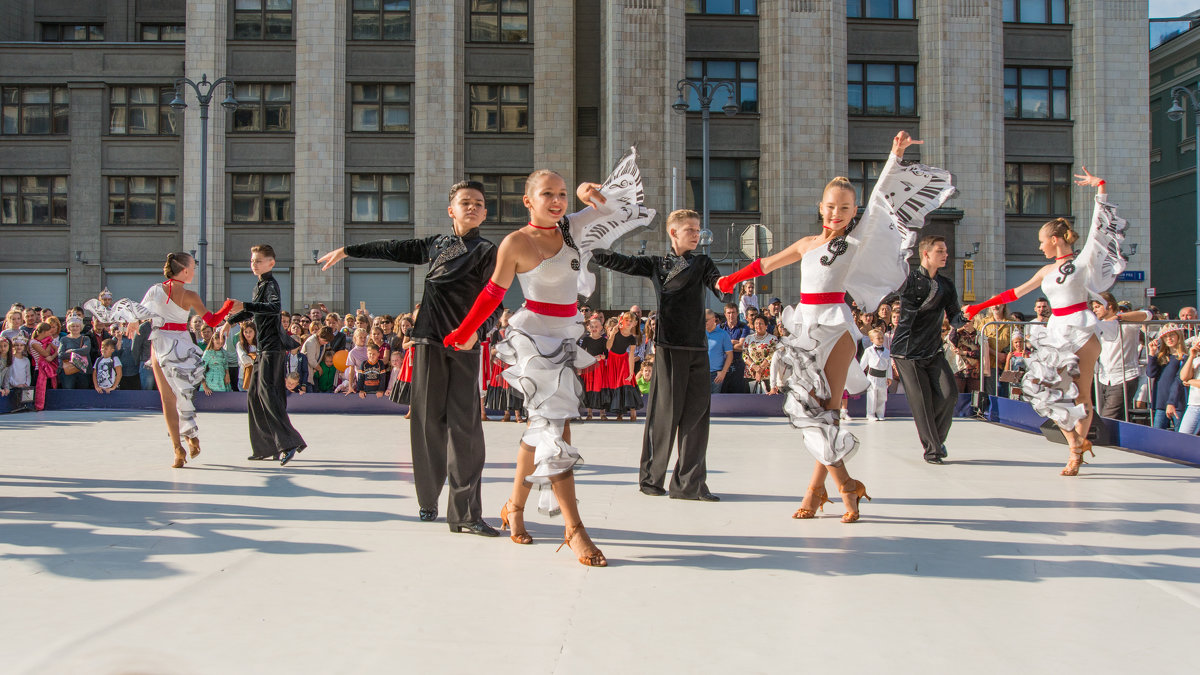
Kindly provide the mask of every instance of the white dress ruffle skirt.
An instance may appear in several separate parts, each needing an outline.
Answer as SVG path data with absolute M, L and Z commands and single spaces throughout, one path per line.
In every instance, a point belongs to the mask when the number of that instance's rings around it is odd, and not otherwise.
M 826 410 L 820 401 L 832 398 L 841 399 L 842 391 L 832 393 L 824 369 L 830 354 L 843 335 L 849 334 L 856 342 L 862 338 L 845 303 L 813 305 L 801 304 L 784 309 L 782 320 L 790 335 L 781 338 L 771 362 L 771 384 L 786 395 L 783 408 L 793 427 L 801 430 L 804 445 L 816 460 L 826 465 L 834 465 L 850 457 L 858 449 L 859 441 L 854 435 L 838 425 L 839 410 Z M 845 389 L 853 394 L 862 393 L 869 383 L 857 361 L 853 358 L 848 367 Z
M 541 490 L 538 510 L 551 515 L 559 511 L 551 490 L 541 489 L 549 485 L 551 477 L 565 473 L 583 461 L 577 449 L 565 441 L 563 434 L 566 422 L 578 416 L 583 392 L 576 370 L 595 364 L 595 358 L 576 345 L 583 332 L 583 316 L 578 314 L 572 317 L 558 317 L 543 315 L 522 308 L 511 316 L 505 337 L 496 344 L 497 357 L 509 366 L 501 374 L 509 384 L 523 395 L 529 422 L 521 441 L 534 448 L 535 471 L 526 478 Z
M 168 331 L 160 328 L 164 321 L 163 316 L 169 312 L 186 314 L 186 310 L 167 304 L 170 302 L 161 286 L 157 285 L 149 290 L 141 304 L 123 297 L 110 307 L 105 307 L 95 300 L 89 300 L 83 307 L 104 323 L 127 322 L 150 319 L 154 327 L 150 337 L 153 351 L 152 358 L 158 362 L 167 383 L 175 394 L 181 437 L 193 438 L 199 435 L 193 398 L 205 374 L 202 351 L 191 339 L 187 331 Z
M 1079 393 L 1077 382 L 1080 373 L 1078 352 L 1098 331 L 1098 320 L 1093 312 L 1085 310 L 1063 316 L 1051 316 L 1044 331 L 1035 331 L 1029 339 L 1033 352 L 1027 359 L 1027 369 L 1021 381 L 1022 395 L 1039 415 L 1050 419 L 1062 429 L 1072 429 L 1086 414 L 1084 407 L 1075 401 Z

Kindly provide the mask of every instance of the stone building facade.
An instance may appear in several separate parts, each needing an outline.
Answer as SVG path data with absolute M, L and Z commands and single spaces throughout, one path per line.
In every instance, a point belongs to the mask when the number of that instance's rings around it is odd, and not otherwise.
M 772 231 L 772 251 L 819 228 L 815 206 L 828 179 L 843 174 L 868 190 L 898 128 L 927 142 L 910 155 L 953 171 L 961 193 L 934 216 L 929 229 L 948 236 L 960 285 L 963 259 L 977 244 L 974 284 L 982 297 L 1025 279 L 1039 261 L 1035 229 L 1052 216 L 1090 217 L 1089 197 L 1068 182 L 1081 163 L 1108 177 L 1139 246 L 1130 268 L 1149 260 L 1149 187 L 1144 144 L 1147 137 L 1146 5 L 1141 1 L 989 0 L 816 2 L 812 0 L 533 0 L 526 2 L 386 0 L 2 0 L 6 21 L 0 28 L 0 82 L 5 94 L 0 163 L 5 208 L 0 251 L 0 304 L 19 299 L 56 308 L 80 302 L 107 284 L 117 295 L 137 295 L 155 280 L 165 251 L 200 247 L 200 200 L 206 197 L 209 298 L 249 292 L 248 247 L 261 241 L 275 246 L 285 300 L 293 309 L 321 301 L 336 309 L 407 310 L 421 297 L 421 272 L 376 261 L 350 261 L 333 272 L 320 272 L 313 253 L 368 239 L 423 236 L 447 230 L 446 187 L 468 175 L 486 182 L 491 213 L 484 234 L 495 240 L 524 223 L 520 178 L 535 168 L 553 167 L 571 183 L 598 179 L 631 144 L 640 150 L 647 200 L 662 213 L 694 204 L 700 193 L 701 125 L 699 111 L 675 113 L 676 83 L 684 77 L 732 81 L 737 113 L 727 118 L 716 100 L 710 130 L 712 254 L 724 269 L 747 263 L 739 241 L 747 224 L 762 223 Z M 176 77 L 233 79 L 240 108 L 231 114 L 217 105 L 226 91 L 215 93 L 208 130 L 208 193 L 202 198 L 199 105 L 190 91 L 183 112 L 169 109 Z M 601 272 L 595 307 L 651 306 L 651 290 L 643 281 Z M 649 230 L 621 242 L 620 250 L 662 252 L 668 247 L 661 217 Z M 762 281 L 763 295 L 795 299 L 800 271 L 789 267 Z M 1138 283 L 1122 283 L 1117 295 L 1131 300 L 1142 293 Z

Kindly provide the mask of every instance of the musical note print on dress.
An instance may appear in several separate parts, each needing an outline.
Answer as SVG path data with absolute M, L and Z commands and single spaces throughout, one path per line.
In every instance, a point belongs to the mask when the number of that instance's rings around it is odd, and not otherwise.
M 827 246 L 830 255 L 820 257 L 820 263 L 825 266 L 831 266 L 838 257 L 846 253 L 848 245 L 844 234 L 831 240 Z

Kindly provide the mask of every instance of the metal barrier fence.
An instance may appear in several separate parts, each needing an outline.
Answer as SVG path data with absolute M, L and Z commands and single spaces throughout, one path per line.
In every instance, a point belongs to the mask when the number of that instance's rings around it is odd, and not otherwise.
M 1137 328 L 1139 333 L 1138 337 L 1140 345 L 1146 346 L 1157 337 L 1159 331 L 1163 325 L 1173 324 L 1183 328 L 1184 351 L 1186 352 L 1190 339 L 1200 334 L 1200 320 L 1150 320 L 1135 322 L 1120 322 L 1121 330 L 1117 331 L 1120 354 L 1125 354 L 1126 334 L 1125 328 Z M 1033 326 L 1045 329 L 1045 323 L 1033 321 L 998 321 L 992 320 L 979 326 L 977 340 L 980 348 L 979 391 L 985 391 L 984 363 L 987 356 L 988 342 L 998 345 L 998 337 L 990 337 L 986 335 L 986 328 L 993 325 L 1010 326 L 1009 341 L 1010 347 L 1013 332 L 1017 326 L 1027 327 Z M 1148 353 L 1139 350 L 1138 363 L 1132 366 L 1122 358 L 1122 383 L 1141 378 Z M 1122 386 L 1123 421 L 1129 422 L 1130 402 L 1128 398 L 1128 387 Z M 992 364 L 994 386 L 992 395 L 999 396 L 1000 384 L 999 377 L 1003 364 Z M 1099 367 L 1094 372 L 1093 381 L 1094 391 L 1100 392 Z M 1030 347 L 1028 328 L 1022 328 L 1025 344 Z M 1151 392 L 1156 385 L 1157 379 L 1148 379 L 1147 384 Z M 1153 408 L 1149 412 L 1153 417 Z

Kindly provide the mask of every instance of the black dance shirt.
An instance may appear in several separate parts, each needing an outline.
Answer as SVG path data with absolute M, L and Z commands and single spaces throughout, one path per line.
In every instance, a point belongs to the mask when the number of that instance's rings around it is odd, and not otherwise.
M 722 298 L 715 284 L 721 275 L 715 263 L 706 255 L 687 252 L 680 256 L 671 253 L 666 256 L 631 256 L 605 251 L 595 251 L 592 258 L 600 266 L 629 275 L 647 277 L 651 280 L 658 300 L 657 324 L 654 343 L 662 346 L 707 351 L 707 333 L 705 329 L 705 294 L 709 291 Z
M 256 333 L 256 347 L 258 352 L 280 352 L 292 349 L 295 343 L 291 338 L 283 333 L 281 322 L 282 310 L 279 285 L 270 271 L 261 275 L 252 295 L 252 300 L 243 302 L 243 310 L 225 319 L 233 325 L 252 317 L 255 325 Z
M 943 346 L 941 332 L 943 320 L 948 318 L 954 328 L 964 325 L 967 320 L 962 314 L 956 289 L 952 280 L 940 273 L 931 278 L 924 267 L 916 266 L 910 273 L 900 291 L 901 307 L 899 321 L 895 329 L 891 346 L 892 355 L 897 358 L 918 359 L 928 358 L 941 353 Z
M 497 253 L 496 245 L 480 236 L 477 227 L 460 237 L 452 233 L 411 240 L 378 240 L 344 247 L 349 257 L 381 259 L 412 265 L 431 263 L 426 275 L 421 307 L 411 334 L 413 342 L 441 345 L 443 338 L 458 327 L 493 274 Z M 481 341 L 488 335 L 501 313 L 498 308 L 476 333 Z

